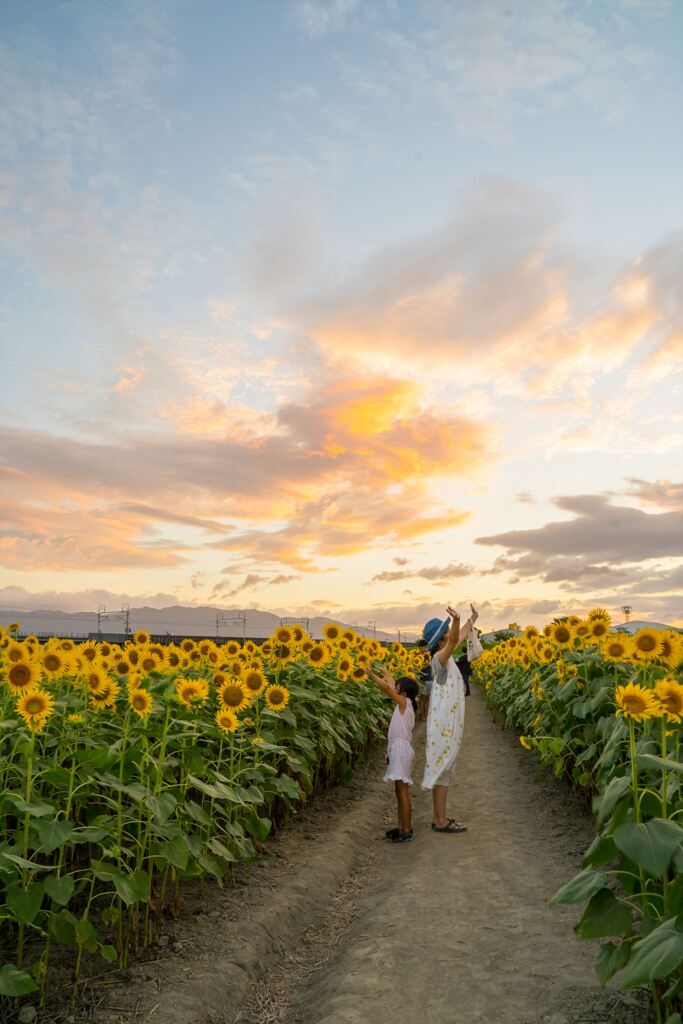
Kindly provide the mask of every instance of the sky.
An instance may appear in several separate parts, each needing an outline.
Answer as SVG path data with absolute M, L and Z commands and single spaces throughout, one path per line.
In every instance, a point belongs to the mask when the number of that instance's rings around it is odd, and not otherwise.
M 2 285 L 0 608 L 88 609 L 179 604 L 258 608 L 285 615 L 328 615 L 364 628 L 414 629 L 450 604 L 479 606 L 482 627 L 534 623 L 601 605 L 614 614 L 683 625 L 683 132 L 683 1 L 675 0 L 239 0 L 4 0 L 0 12 Z

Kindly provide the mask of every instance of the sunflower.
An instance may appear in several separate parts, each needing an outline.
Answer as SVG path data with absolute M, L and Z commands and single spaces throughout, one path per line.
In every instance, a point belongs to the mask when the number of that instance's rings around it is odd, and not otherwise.
M 124 677 L 128 675 L 131 670 L 131 663 L 125 655 L 118 655 L 113 659 L 112 666 L 112 670 L 114 674 L 120 677 Z
M 661 636 L 660 632 L 649 627 L 645 627 L 634 634 L 632 638 L 634 654 L 641 660 L 654 660 L 658 658 L 661 648 Z
M 565 649 L 572 646 L 574 637 L 574 632 L 572 626 L 567 622 L 559 622 L 554 624 L 550 636 L 554 643 L 559 647 Z
M 43 654 L 43 666 L 45 673 L 54 679 L 67 674 L 71 664 L 71 660 L 65 652 L 53 650 Z
M 119 690 L 118 684 L 113 680 L 107 679 L 103 686 L 97 691 L 90 691 L 90 705 L 93 709 L 98 710 L 102 708 L 114 709 Z
M 278 712 L 284 709 L 289 701 L 290 695 L 287 688 L 278 684 L 272 684 L 265 690 L 265 702 L 270 710 Z
M 683 719 L 683 685 L 679 683 L 672 677 L 668 676 L 661 680 L 656 684 L 655 691 L 657 697 L 664 710 L 664 712 L 668 721 L 680 724 Z
M 588 618 L 590 620 L 601 619 L 609 624 L 611 623 L 611 617 L 608 611 L 600 607 L 597 607 L 588 612 Z
M 539 632 L 536 626 L 530 625 L 525 628 L 524 633 L 523 632 L 524 637 L 527 641 L 531 639 L 539 636 Z
M 62 639 L 59 643 L 59 649 L 69 652 L 74 650 L 76 646 L 73 640 L 67 639 Z
M 85 681 L 86 685 L 91 693 L 97 693 L 108 683 L 109 678 L 105 670 L 98 666 L 93 666 L 80 677 Z
M 249 703 L 251 699 L 239 681 L 228 681 L 219 688 L 218 695 L 222 704 L 230 710 L 236 713 Z
M 203 640 L 198 645 L 198 651 L 202 657 L 208 657 L 214 649 L 214 645 L 212 641 L 208 640 Z
M 36 688 L 41 674 L 39 666 L 34 662 L 17 662 L 12 664 L 7 672 L 6 680 L 10 688 L 17 693 L 23 693 Z
M 54 701 L 50 694 L 40 689 L 33 689 L 21 696 L 18 701 L 17 708 L 25 723 L 32 731 L 42 731 L 46 722 L 53 710 Z
M 604 637 L 609 632 L 610 626 L 610 622 L 609 618 L 595 617 L 590 622 L 590 635 L 597 639 Z
M 323 629 L 323 634 L 326 640 L 331 641 L 329 642 L 336 641 L 340 638 L 342 632 L 340 627 L 335 623 L 327 623 Z
M 522 735 L 518 738 L 520 743 L 526 750 L 531 750 L 532 748 L 530 743 L 526 736 Z
M 348 679 L 348 673 L 344 672 L 337 668 L 336 674 L 336 678 L 341 682 L 346 682 Z
M 201 703 L 206 697 L 206 693 L 204 688 L 199 680 L 189 680 L 181 677 L 176 680 L 176 692 L 179 700 L 187 707 L 191 707 L 195 704 Z
M 89 641 L 79 647 L 78 652 L 80 658 L 88 662 L 92 662 L 100 656 L 97 644 L 93 641 Z
M 257 650 L 257 645 L 251 640 L 249 640 L 244 643 L 243 647 L 243 651 L 248 655 L 253 656 Z
M 139 647 L 132 643 L 127 643 L 125 647 L 125 656 L 132 666 L 138 666 L 141 657 L 141 653 Z
M 286 626 L 280 626 L 273 634 L 272 639 L 277 643 L 286 644 L 290 644 L 293 638 L 291 630 Z
M 129 703 L 131 707 L 140 718 L 144 718 L 152 711 L 152 698 L 148 691 L 142 688 L 135 688 L 129 695 Z
M 676 668 L 680 663 L 683 657 L 683 652 L 681 646 L 681 638 L 679 634 L 672 631 L 664 633 L 661 642 L 660 659 L 671 667 Z
M 232 733 L 236 731 L 240 723 L 236 715 L 230 710 L 224 707 L 216 711 L 215 721 L 219 729 L 225 733 Z
M 102 642 L 98 644 L 99 648 L 99 652 L 102 657 L 109 657 L 112 653 L 113 650 L 112 645 L 106 642 Z
M 139 668 L 144 673 L 149 673 L 158 670 L 162 660 L 155 654 L 150 651 L 141 652 L 139 663 Z
M 185 638 L 181 643 L 181 649 L 187 654 L 195 650 L 195 642 L 189 638 Z
M 358 665 L 354 667 L 351 673 L 351 677 L 358 682 L 362 681 L 367 675 L 366 669 L 362 665 Z
M 660 712 L 660 707 L 652 690 L 643 687 L 638 684 L 630 683 L 624 686 L 617 686 L 615 693 L 615 701 L 617 706 L 616 715 L 626 717 L 638 722 L 642 722 L 652 717 L 656 717 Z
M 321 667 L 328 663 L 330 656 L 329 648 L 322 644 L 315 644 L 307 654 L 309 663 L 314 666 Z
M 293 642 L 298 644 L 304 641 L 306 633 L 303 627 L 299 624 L 294 624 L 291 628 Z
M 20 629 L 21 625 L 18 621 L 10 624 L 6 627 L 8 633 L 12 634 L 13 633 L 18 633 Z
M 266 676 L 258 669 L 252 668 L 245 672 L 242 678 L 243 686 L 252 698 L 257 696 L 263 691 L 267 684 Z
M 84 716 L 80 713 L 72 713 L 67 716 L 67 721 L 73 724 L 82 724 L 85 720 Z
M 16 663 L 25 660 L 29 656 L 29 651 L 22 643 L 14 641 L 9 641 L 7 646 L 5 649 L 5 659 L 10 662 Z
M 590 621 L 586 620 L 582 620 L 575 626 L 575 635 L 580 638 L 583 639 L 591 635 L 591 625 Z
M 180 666 L 182 658 L 180 651 L 177 648 L 173 647 L 167 651 L 166 658 L 169 668 L 176 668 Z
M 347 656 L 342 656 L 339 660 L 337 668 L 338 668 L 338 671 L 342 672 L 347 676 L 351 671 L 353 667 L 353 663 L 351 659 Z
M 292 660 L 293 656 L 292 647 L 288 644 L 279 642 L 274 644 L 272 653 L 275 660 L 282 664 L 287 664 Z
M 134 643 L 141 646 L 145 646 L 149 644 L 151 639 L 150 635 L 147 631 L 140 629 L 135 632 L 133 636 Z
M 244 672 L 244 663 L 236 659 L 231 668 L 232 674 L 240 679 Z
M 627 660 L 632 656 L 633 646 L 629 636 L 621 633 L 610 633 L 603 639 L 600 650 L 605 661 L 618 662 Z
M 223 647 L 224 652 L 231 657 L 235 657 L 240 651 L 240 645 L 238 642 L 231 640 L 226 643 Z

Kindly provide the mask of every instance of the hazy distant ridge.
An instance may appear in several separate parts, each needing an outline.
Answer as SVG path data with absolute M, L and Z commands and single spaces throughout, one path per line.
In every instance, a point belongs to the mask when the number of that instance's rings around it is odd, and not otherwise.
M 280 624 L 281 618 L 273 613 L 252 609 L 223 609 L 212 606 L 191 607 L 181 606 L 170 606 L 162 609 L 147 607 L 130 608 L 129 621 L 131 630 L 144 629 L 156 634 L 170 633 L 174 634 L 216 636 L 216 616 L 218 612 L 235 621 L 220 624 L 220 636 L 241 636 L 244 628 L 237 617 L 246 614 L 246 638 L 268 636 Z M 25 611 L 18 609 L 0 609 L 0 623 L 4 625 L 19 620 L 23 632 L 86 635 L 97 631 L 97 612 L 68 612 L 50 609 Z M 308 631 L 314 637 L 320 637 L 325 624 L 337 620 L 318 616 L 308 620 Z M 123 633 L 123 622 L 121 618 L 110 617 L 102 621 L 102 633 Z M 377 630 L 376 637 L 382 640 L 396 640 L 397 634 Z M 366 627 L 355 628 L 364 636 L 373 636 L 372 631 Z M 295 619 L 305 625 L 305 619 Z M 288 616 L 293 622 L 295 617 Z

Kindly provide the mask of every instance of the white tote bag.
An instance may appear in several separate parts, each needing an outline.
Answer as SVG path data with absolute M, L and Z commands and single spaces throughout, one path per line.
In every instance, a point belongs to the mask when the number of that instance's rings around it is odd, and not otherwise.
M 478 636 L 474 631 L 467 639 L 467 658 L 470 663 L 481 657 L 484 652 Z

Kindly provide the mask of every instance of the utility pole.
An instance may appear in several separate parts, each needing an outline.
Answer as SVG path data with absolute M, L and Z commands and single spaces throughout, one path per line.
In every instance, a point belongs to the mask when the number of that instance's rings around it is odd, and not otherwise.
M 368 622 L 368 628 L 372 628 L 373 632 L 373 640 L 377 639 L 376 638 L 376 620 L 372 620 Z
M 101 627 L 102 621 L 106 614 L 106 606 L 103 604 L 99 604 L 97 612 L 97 632 L 98 640 L 101 640 L 101 636 L 102 632 Z
M 628 605 L 624 605 L 621 609 L 625 617 L 625 621 L 628 623 L 632 610 L 632 606 Z
M 401 642 L 401 631 L 399 628 L 397 631 L 398 637 L 398 641 L 400 645 Z
M 291 617 L 280 617 L 280 625 L 283 626 L 291 624 L 299 624 L 303 626 L 308 633 L 309 629 L 309 624 L 310 620 L 309 617 L 300 618 L 289 616 Z
M 125 625 L 124 632 L 126 636 L 130 636 L 130 611 L 128 603 L 122 603 L 121 613 L 124 620 Z
M 216 617 L 216 640 L 220 639 L 220 626 L 231 624 L 242 624 L 243 643 L 246 639 L 246 612 L 242 611 L 232 615 L 222 612 L 217 612 Z

